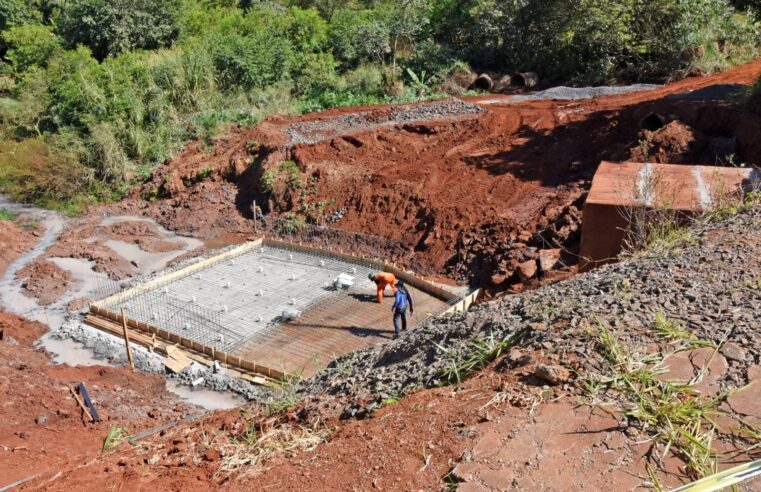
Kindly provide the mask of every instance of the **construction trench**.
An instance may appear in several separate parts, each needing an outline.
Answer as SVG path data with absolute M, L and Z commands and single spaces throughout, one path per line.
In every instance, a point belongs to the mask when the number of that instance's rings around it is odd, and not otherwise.
M 249 242 L 90 304 L 86 324 L 119 337 L 127 329 L 128 337 L 151 350 L 160 350 L 168 356 L 166 366 L 174 372 L 181 372 L 192 360 L 209 366 L 215 362 L 232 370 L 233 374 L 253 383 L 267 384 L 268 380 L 311 376 L 341 355 L 373 346 L 391 338 L 390 299 L 380 304 L 376 302 L 375 285 L 368 280 L 368 274 L 388 270 L 405 283 L 414 301 L 415 313 L 409 316 L 408 329 L 417 329 L 428 317 L 467 309 L 478 296 L 478 291 L 467 292 L 453 287 L 444 288 L 382 261 L 275 240 L 264 238 Z M 385 295 L 393 295 L 388 287 Z

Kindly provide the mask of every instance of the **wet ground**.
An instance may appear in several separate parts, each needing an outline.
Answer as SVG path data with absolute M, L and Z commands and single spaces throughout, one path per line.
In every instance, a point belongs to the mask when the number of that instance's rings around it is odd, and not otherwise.
M 85 257 L 51 256 L 50 251 L 65 231 L 71 235 L 72 230 L 80 234 L 79 250 L 86 250 L 88 244 L 105 244 L 113 253 L 112 261 L 127 261 L 135 267 L 134 277 L 143 276 L 163 270 L 173 261 L 202 247 L 201 241 L 172 233 L 148 218 L 127 215 L 98 217 L 81 220 L 73 220 L 55 212 L 12 202 L 0 195 L 0 207 L 14 214 L 19 222 L 37 224 L 36 233 L 39 237 L 32 241 L 31 247 L 8 265 L 0 280 L 0 310 L 42 323 L 50 329 L 37 339 L 36 345 L 50 353 L 53 364 L 67 364 L 73 366 L 97 366 L 110 365 L 109 360 L 94 356 L 93 352 L 72 339 L 56 337 L 56 332 L 70 314 L 84 308 L 89 300 L 94 300 L 114 292 L 120 288 L 119 283 L 104 268 L 98 271 L 96 261 Z M 48 261 L 68 274 L 67 288 L 52 303 L 44 304 L 25 288 L 26 283 L 17 276 L 27 265 Z M 167 381 L 167 389 L 190 403 L 209 409 L 230 408 L 241 405 L 244 400 L 230 393 L 207 390 L 193 390 L 174 381 Z M 130 240 L 136 241 L 136 236 L 129 236 L 136 228 L 138 232 L 149 231 L 154 241 L 142 242 L 144 249 Z M 45 277 L 37 279 L 41 285 L 51 288 L 59 279 Z M 127 229 L 125 237 L 114 233 L 113 228 Z

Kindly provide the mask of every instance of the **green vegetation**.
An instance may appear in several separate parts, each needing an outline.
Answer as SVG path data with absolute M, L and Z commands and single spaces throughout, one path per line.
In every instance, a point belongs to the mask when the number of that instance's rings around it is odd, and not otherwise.
M 205 180 L 210 177 L 212 176 L 214 169 L 210 166 L 206 166 L 196 173 L 196 181 L 199 182 Z
M 449 360 L 449 367 L 442 373 L 442 377 L 450 383 L 459 384 L 473 374 L 483 369 L 502 355 L 523 336 L 524 332 L 516 331 L 500 339 L 492 334 L 484 339 L 472 340 L 463 353 L 448 349 L 438 344 L 436 346 Z
M 3 221 L 11 221 L 15 219 L 15 215 L 8 211 L 4 209 L 0 208 L 0 220 Z
M 107 451 L 112 449 L 118 446 L 121 442 L 129 438 L 129 433 L 126 429 L 116 426 L 112 426 L 109 431 L 107 435 L 104 439 L 102 446 L 102 451 Z
M 611 330 L 601 325 L 590 329 L 597 343 L 597 348 L 607 365 L 607 373 L 589 375 L 586 385 L 591 404 L 614 405 L 620 406 L 625 415 L 638 423 L 642 430 L 650 434 L 660 446 L 662 455 L 652 457 L 659 462 L 671 451 L 684 462 L 686 474 L 695 480 L 716 472 L 718 454 L 710 447 L 715 429 L 714 419 L 721 413 L 717 407 L 727 398 L 725 393 L 712 398 L 706 397 L 689 384 L 680 384 L 667 380 L 663 375 L 664 371 L 659 365 L 665 360 L 661 354 L 644 355 L 644 350 L 637 350 L 622 343 Z M 669 337 L 685 335 L 684 329 L 658 315 L 654 323 L 655 329 Z M 603 394 L 617 401 L 601 401 Z
M 16 199 L 75 212 L 95 202 L 119 199 L 188 141 L 200 137 L 208 144 L 228 124 L 250 125 L 275 112 L 296 113 L 346 105 L 412 101 L 442 95 L 441 88 L 462 91 L 456 75 L 474 69 L 502 72 L 537 71 L 545 81 L 588 83 L 658 80 L 723 69 L 756 55 L 758 2 L 750 0 L 660 0 L 656 2 L 597 0 L 352 0 L 337 3 L 324 0 L 265 0 L 261 1 L 177 0 L 154 2 L 147 0 L 74 0 L 47 2 L 32 0 L 2 0 L 0 10 L 0 191 Z

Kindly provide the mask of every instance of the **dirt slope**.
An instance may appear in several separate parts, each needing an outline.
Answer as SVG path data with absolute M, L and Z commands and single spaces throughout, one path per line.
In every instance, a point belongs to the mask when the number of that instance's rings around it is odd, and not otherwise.
M 36 340 L 48 330 L 46 326 L 0 311 L 0 400 L 2 404 L 0 423 L 0 487 L 31 476 L 45 477 L 32 488 L 46 488 L 45 481 L 62 471 L 74 469 L 101 455 L 101 444 L 112 426 L 122 427 L 130 432 L 138 432 L 198 410 L 183 403 L 167 391 L 162 377 L 135 373 L 123 367 L 52 365 L 46 352 L 35 347 Z M 3 251 L 0 276 L 12 261 L 32 247 L 40 235 L 36 229 L 28 230 L 6 221 L 0 221 L 0 245 Z M 98 423 L 87 422 L 69 390 L 81 382 L 85 384 L 102 420 Z M 39 284 L 44 286 L 45 281 L 40 279 Z
M 599 160 L 623 161 L 633 159 L 714 164 L 718 161 L 761 163 L 760 116 L 741 111 L 723 99 L 729 89 L 755 81 L 761 74 L 761 61 L 710 77 L 688 79 L 651 91 L 588 100 L 511 102 L 502 96 L 470 98 L 467 105 L 456 100 L 405 107 L 348 108 L 294 118 L 274 117 L 251 129 L 233 129 L 209 148 L 199 143 L 190 145 L 155 174 L 139 193 L 154 200 L 148 205 L 136 199 L 120 206 L 129 210 L 139 209 L 171 229 L 203 237 L 251 234 L 251 206 L 254 199 L 263 213 L 291 215 L 349 231 L 376 234 L 399 242 L 407 252 L 392 259 L 413 264 L 425 274 L 440 274 L 498 290 L 519 290 L 572 270 L 579 241 L 580 208 Z M 540 250 L 550 250 L 550 271 L 537 268 Z M 653 128 L 653 117 L 658 125 L 674 122 L 680 129 L 675 140 L 672 129 Z

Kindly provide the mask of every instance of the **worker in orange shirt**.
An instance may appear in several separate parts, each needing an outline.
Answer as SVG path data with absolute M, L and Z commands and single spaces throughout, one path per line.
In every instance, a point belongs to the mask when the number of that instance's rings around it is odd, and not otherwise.
M 387 272 L 379 272 L 374 274 L 372 273 L 368 274 L 368 279 L 376 284 L 377 288 L 377 302 L 381 303 L 383 299 L 384 291 L 387 285 L 391 286 L 392 293 L 396 294 L 397 290 L 396 283 L 396 279 L 394 274 Z

